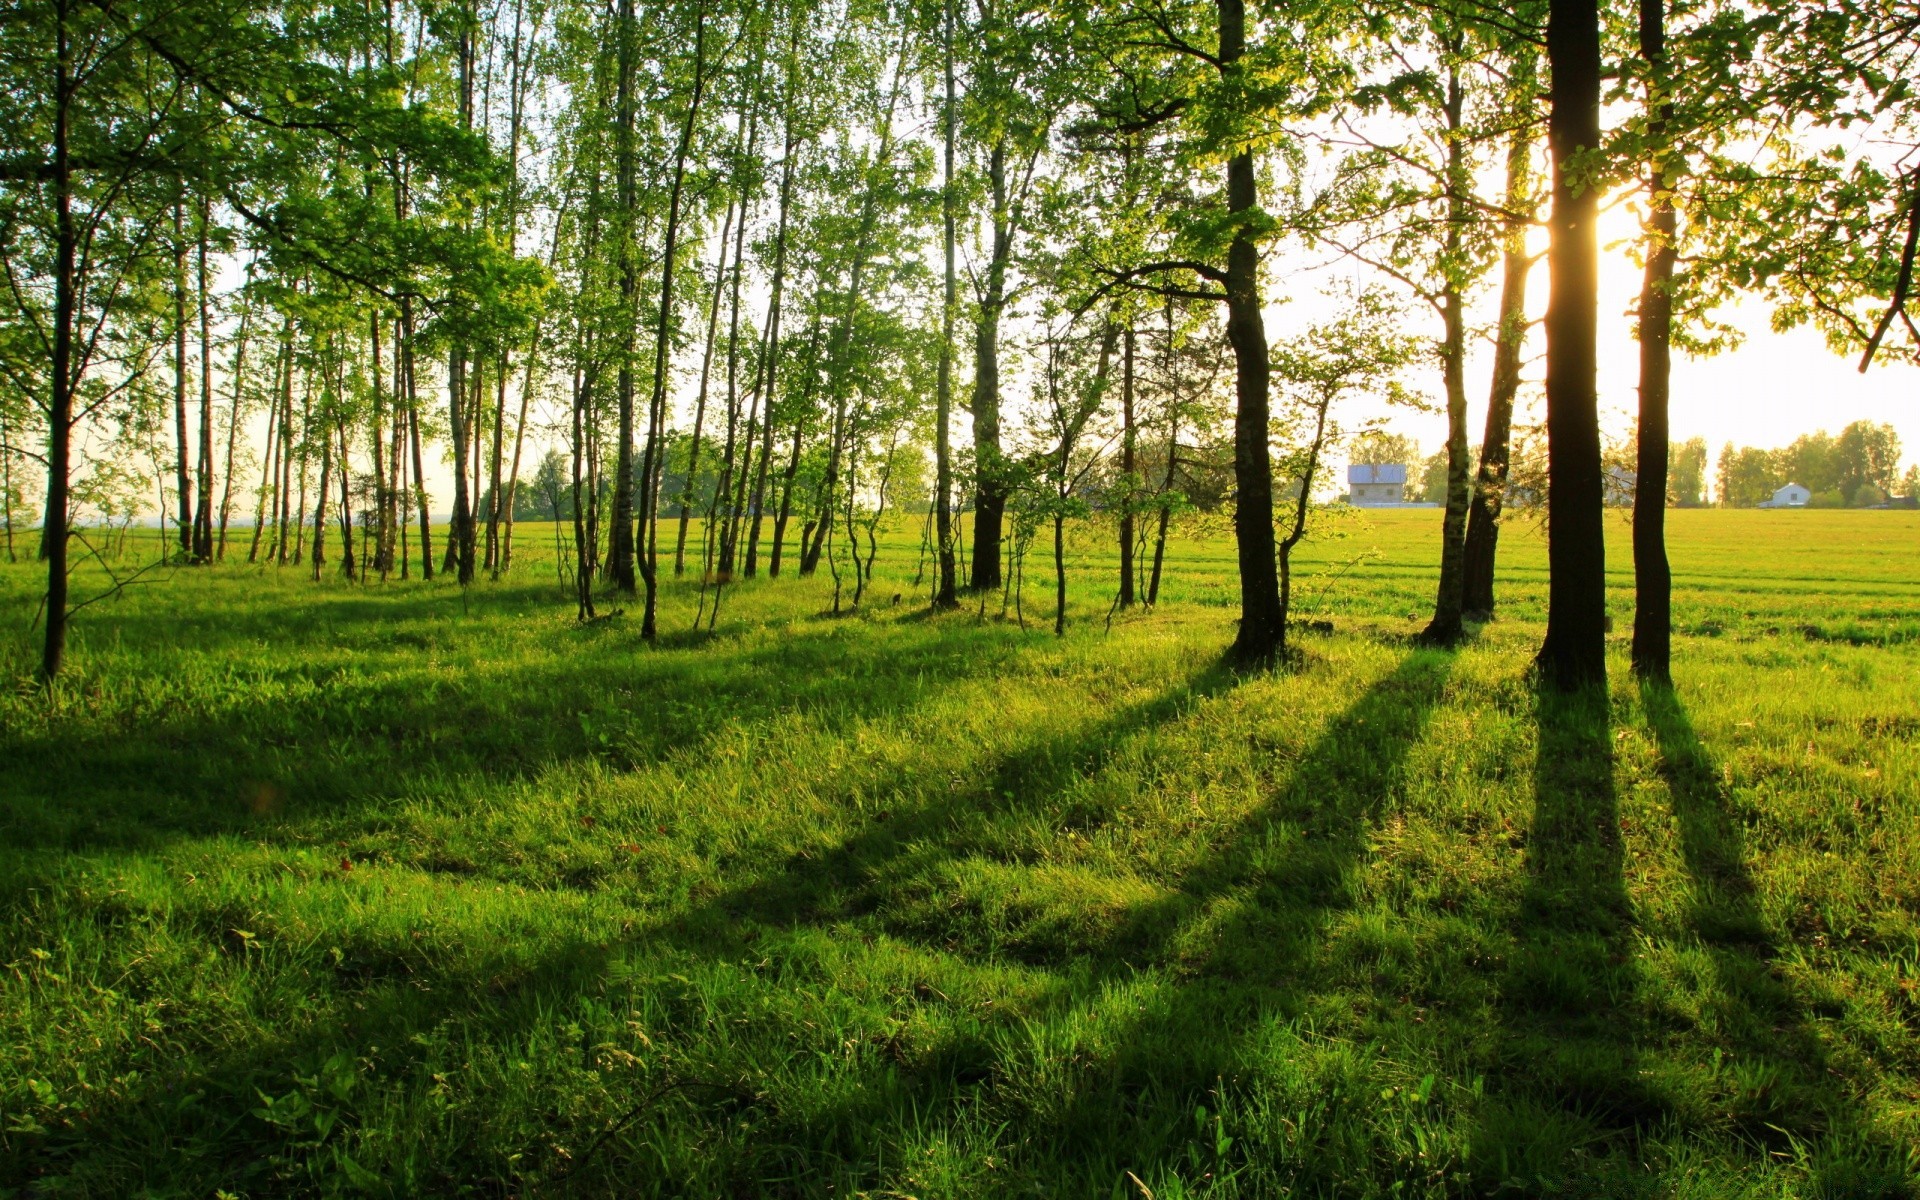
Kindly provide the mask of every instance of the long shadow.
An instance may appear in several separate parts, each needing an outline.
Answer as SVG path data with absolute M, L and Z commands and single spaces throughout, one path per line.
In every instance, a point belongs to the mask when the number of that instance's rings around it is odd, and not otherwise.
M 1658 746 L 1692 890 L 1690 925 L 1712 962 L 1718 992 L 1711 1012 L 1712 1034 L 1726 1056 L 1721 1088 L 1726 1122 L 1735 1136 L 1769 1152 L 1804 1151 L 1823 1195 L 1911 1196 L 1920 1165 L 1913 1148 L 1898 1149 L 1874 1131 L 1847 1090 L 1856 1084 L 1835 1067 L 1805 1008 L 1776 968 L 1776 944 L 1756 901 L 1757 890 L 1746 863 L 1743 825 L 1733 807 L 1718 764 L 1697 735 L 1680 698 L 1669 685 L 1646 682 L 1640 687 L 1643 705 Z
M 1639 973 L 1634 964 L 1636 930 L 1623 876 L 1624 852 L 1613 774 L 1614 757 L 1608 696 L 1598 688 L 1565 693 L 1543 684 L 1537 691 L 1533 822 L 1526 836 L 1526 873 L 1497 1005 L 1503 1027 L 1493 1047 L 1488 1093 L 1471 1153 L 1476 1182 L 1482 1190 L 1541 1191 L 1611 1175 L 1612 1186 L 1627 1192 L 1642 1133 L 1668 1116 L 1666 1100 L 1642 1076 L 1636 1050 L 1641 1015 L 1634 1009 Z
M 1105 1193 L 1134 1173 L 1151 1187 L 1196 1186 L 1231 1167 L 1244 1194 L 1309 1194 L 1394 1189 L 1392 1179 L 1354 1179 L 1356 1164 L 1381 1165 L 1374 1146 L 1345 1146 L 1339 1155 L 1319 1139 L 1348 1123 L 1333 1109 L 1321 1110 L 1282 1136 L 1278 1124 L 1240 1131 L 1249 1144 L 1229 1160 L 1208 1130 L 1195 1130 L 1194 1113 L 1232 1103 L 1222 1088 L 1248 1070 L 1249 1043 L 1280 1023 L 1300 1016 L 1341 967 L 1329 961 L 1329 932 L 1359 902 L 1370 837 L 1393 808 L 1409 756 L 1444 696 L 1454 659 L 1450 653 L 1422 649 L 1409 654 L 1332 719 L 1290 762 L 1278 753 L 1268 799 L 1217 838 L 1160 900 L 1138 907 L 1111 931 L 1096 978 L 1077 981 L 1065 1004 L 1086 1013 L 1111 989 L 1147 979 L 1149 1000 L 1130 1016 L 1106 1013 L 1108 1057 L 1080 1071 L 1071 1100 L 1047 1113 L 1031 1132 L 1030 1164 L 1042 1175 L 1052 1163 L 1084 1173 L 1056 1184 L 1086 1194 Z
M 885 813 L 829 851 L 793 855 L 744 886 L 721 893 L 663 924 L 591 941 L 544 937 L 540 945 L 467 946 L 444 962 L 373 932 L 336 931 L 330 958 L 308 952 L 280 986 L 310 978 L 333 984 L 303 1019 L 275 1021 L 272 1035 L 212 1058 L 159 1064 L 117 1104 L 101 1104 L 86 1126 L 45 1140 L 27 1169 L 45 1170 L 74 1163 L 191 1162 L 209 1188 L 251 1182 L 270 1191 L 286 1187 L 287 1173 L 323 1169 L 345 1147 L 303 1146 L 303 1130 L 268 1128 L 261 1096 L 305 1090 L 325 1105 L 325 1065 L 336 1056 L 373 1061 L 383 1082 L 417 1092 L 464 1063 L 447 1063 L 443 1030 L 450 1025 L 468 1047 L 510 1047 L 551 1036 L 557 1023 L 604 1026 L 580 1035 L 590 1043 L 621 1036 L 617 996 L 648 1012 L 654 1036 L 699 1038 L 714 1014 L 690 985 L 631 970 L 630 963 L 665 956 L 721 965 L 754 950 L 761 927 L 834 924 L 869 906 L 875 878 L 1014 804 L 1041 802 L 1075 772 L 1096 771 L 1131 738 L 1236 682 L 1230 672 L 1211 667 L 1105 719 L 1036 741 L 977 769 L 974 785 L 939 789 L 920 807 Z M 598 1111 L 575 1112 L 553 1128 L 488 1130 L 491 1106 L 511 1121 L 512 1097 L 476 1096 L 480 1110 L 467 1122 L 430 1122 L 439 1143 L 421 1149 L 422 1161 L 463 1171 L 425 1190 L 477 1187 L 498 1192 L 572 1190 L 585 1195 L 626 1194 L 634 1171 L 644 1164 L 655 1194 L 698 1192 L 711 1181 L 714 1161 L 664 1164 L 657 1157 L 660 1123 L 720 1122 L 763 1103 L 756 1082 L 738 1072 L 676 1065 L 612 1077 L 610 1108 L 631 1105 L 641 1118 L 623 1126 Z M 922 1099 L 939 1091 L 938 1079 L 888 1082 L 883 1063 L 867 1076 L 862 1103 L 832 1127 L 779 1128 L 777 1113 L 766 1117 L 781 1134 L 742 1179 L 802 1178 L 823 1153 L 860 1161 L 904 1096 Z M 610 1129 L 622 1134 L 577 1167 L 551 1144 L 594 1145 Z M 888 669 L 952 681 L 909 654 L 887 656 Z M 509 1170 L 508 1149 L 534 1151 Z M 300 1079 L 323 1079 L 317 1090 Z
M 875 1061 L 845 1103 L 810 1113 L 808 1127 L 768 1133 L 768 1145 L 790 1148 L 740 1163 L 746 1180 L 762 1186 L 771 1179 L 880 1186 L 890 1182 L 877 1149 L 888 1116 L 913 1111 L 922 1123 L 956 1123 L 970 1110 L 1017 1112 L 1021 1135 L 1005 1149 L 1014 1164 L 1065 1194 L 1103 1194 L 1132 1170 L 1151 1184 L 1164 1172 L 1192 1168 L 1189 1129 L 1196 1103 L 1213 1094 L 1249 1029 L 1275 1013 L 1296 1010 L 1311 987 L 1327 927 L 1355 901 L 1369 830 L 1395 792 L 1404 764 L 1444 691 L 1452 657 L 1422 651 L 1376 682 L 1287 766 L 1282 748 L 1268 748 L 1280 775 L 1269 800 L 1224 832 L 1153 901 L 1131 907 L 1098 932 L 1081 931 L 1064 964 L 1056 946 L 955 942 L 949 925 L 921 926 L 888 910 L 888 901 L 944 864 L 994 853 L 981 821 L 1016 803 L 1047 802 L 1068 778 L 1096 773 L 1133 738 L 1233 685 L 1232 673 L 1214 668 L 1093 728 L 1042 742 L 1002 761 L 978 786 L 860 833 L 829 852 L 799 855 L 783 869 L 675 921 L 663 933 L 685 947 L 745 949 L 755 935 L 752 923 L 828 925 L 871 913 L 889 934 L 986 964 L 1010 958 L 1066 968 L 1037 1007 L 1005 1017 L 1010 1030 L 1035 1020 L 1057 1027 L 1095 1016 L 1109 990 L 1149 977 L 1157 983 L 1151 1004 L 1126 1016 L 1106 1012 L 1112 1052 L 1084 1062 L 1065 1101 L 1038 1107 L 1020 1096 L 991 1037 L 950 1047 L 912 1066 Z M 1335 1185 L 1338 1165 L 1316 1155 L 1309 1139 L 1261 1165 L 1274 1186 Z M 644 1136 L 637 1130 L 607 1163 L 645 1161 Z M 1051 815 L 1068 828 L 1089 818 L 1053 798 Z
M 523 779 L 569 761 L 594 759 L 619 772 L 698 755 L 705 744 L 790 712 L 831 733 L 873 716 L 910 710 L 950 683 L 994 671 L 1016 648 L 994 630 L 942 629 L 938 637 L 907 630 L 865 630 L 854 640 L 836 629 L 797 622 L 778 643 L 730 650 L 722 657 L 640 653 L 589 654 L 452 674 L 406 660 L 375 676 L 329 665 L 290 663 L 259 677 L 207 683 L 215 701 L 190 710 L 174 707 L 166 680 L 151 683 L 152 698 L 105 718 L 57 719 L 0 728 L 0 843 L 11 853 L 152 849 L 179 838 L 234 833 L 272 838 L 350 822 L 362 811 L 428 788 L 458 794 Z M 0 900 L 22 880 L 0 880 Z

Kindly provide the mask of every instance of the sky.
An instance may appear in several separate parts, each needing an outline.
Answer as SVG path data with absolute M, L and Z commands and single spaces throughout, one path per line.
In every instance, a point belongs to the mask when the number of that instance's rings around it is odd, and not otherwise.
M 1701 359 L 1675 353 L 1671 385 L 1671 437 L 1676 443 L 1698 436 L 1708 441 L 1710 468 L 1725 443 L 1766 448 L 1783 447 L 1802 434 L 1822 430 L 1835 434 L 1855 419 L 1891 424 L 1900 436 L 1904 468 L 1920 460 L 1920 371 L 1907 364 L 1875 365 L 1865 376 L 1856 371 L 1856 362 L 1834 353 L 1811 326 L 1776 334 L 1770 327 L 1770 306 L 1755 298 L 1722 311 L 1721 317 L 1746 335 L 1736 349 Z M 1598 391 L 1603 424 L 1611 438 L 1628 437 L 1637 403 L 1638 353 L 1631 315 L 1642 277 L 1626 246 L 1635 229 L 1635 216 L 1623 204 L 1608 211 L 1602 219 Z M 1382 418 L 1391 431 L 1415 438 L 1427 454 L 1445 444 L 1445 413 L 1422 413 L 1363 398 L 1352 401 L 1345 414 L 1349 427 L 1368 418 Z M 1314 292 L 1325 283 L 1304 274 L 1294 281 L 1299 298 L 1270 311 L 1270 332 L 1277 336 L 1325 315 L 1325 305 Z M 1469 434 L 1477 445 L 1484 426 L 1492 347 L 1483 341 L 1475 349 L 1468 372 Z M 1521 402 L 1531 401 L 1532 412 L 1516 419 L 1538 421 L 1544 345 L 1537 326 L 1528 346 L 1530 356 Z M 1530 277 L 1529 311 L 1536 318 L 1544 312 L 1549 279 L 1544 258 Z M 1424 307 L 1410 311 L 1407 332 L 1437 337 L 1439 318 Z M 1439 401 L 1438 366 L 1408 377 L 1408 383 Z M 1490 287 L 1483 292 L 1472 319 L 1490 325 L 1495 298 Z

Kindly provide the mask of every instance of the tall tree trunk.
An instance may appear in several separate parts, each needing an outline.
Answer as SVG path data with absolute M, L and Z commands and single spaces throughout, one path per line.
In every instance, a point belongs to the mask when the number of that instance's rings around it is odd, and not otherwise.
M 1649 72 L 1650 135 L 1654 148 L 1647 167 L 1650 198 L 1649 233 L 1639 311 L 1640 386 L 1632 540 L 1635 570 L 1636 604 L 1632 646 L 1633 669 L 1642 678 L 1665 682 L 1671 674 L 1671 573 L 1664 537 L 1664 520 L 1668 486 L 1670 369 L 1673 309 L 1671 292 L 1676 262 L 1677 212 L 1671 196 L 1678 167 L 1662 142 L 1673 111 L 1666 93 L 1668 66 L 1665 38 L 1665 0 L 1639 0 L 1639 45 Z
M 621 341 L 616 380 L 618 427 L 606 570 L 614 588 L 631 595 L 637 590 L 633 536 L 633 488 L 634 388 L 633 363 L 637 353 L 638 249 L 634 218 L 637 199 L 634 90 L 636 63 L 634 0 L 618 0 L 615 165 L 618 221 L 616 256 L 619 277 Z
M 988 180 L 993 205 L 991 249 L 984 280 L 975 331 L 975 372 L 971 401 L 974 438 L 975 496 L 971 588 L 979 592 L 1002 586 L 1002 547 L 1007 490 L 1001 432 L 999 361 L 1000 324 L 1006 305 L 1006 278 L 1010 263 L 1014 232 L 1006 178 L 1006 147 L 1003 139 L 992 146 L 988 159 Z
M 342 535 L 342 571 L 350 581 L 358 578 L 355 565 L 355 544 L 352 506 L 351 502 L 350 447 L 344 416 L 336 419 L 336 429 L 339 440 L 340 456 L 338 462 L 340 497 L 340 508 L 339 517 Z
M 1120 609 L 1131 608 L 1135 602 L 1135 566 L 1134 557 L 1136 480 L 1135 371 L 1135 328 L 1130 315 L 1123 333 L 1121 473 L 1122 506 L 1119 527 L 1119 588 L 1116 603 Z
M 473 582 L 475 563 L 475 509 L 469 486 L 469 457 L 473 432 L 469 429 L 468 412 L 467 347 L 457 340 L 449 349 L 448 403 L 451 439 L 454 451 L 454 493 L 449 535 L 451 564 L 459 584 L 465 587 Z M 463 131 L 471 133 L 473 125 L 474 60 L 473 15 L 463 9 L 458 43 L 460 124 Z
M 41 677 L 49 685 L 59 673 L 64 660 L 68 619 L 68 554 L 73 386 L 74 325 L 76 318 L 76 257 L 78 237 L 72 215 L 72 184 L 69 123 L 75 85 L 67 25 L 67 0 L 55 0 L 56 46 L 54 82 L 53 183 L 55 206 L 54 316 L 51 349 L 47 455 L 48 470 L 47 503 L 40 549 L 48 570 Z
M 774 251 L 774 260 L 767 324 L 760 360 L 760 404 L 762 415 L 762 442 L 755 465 L 751 495 L 744 507 L 749 529 L 743 569 L 748 579 L 756 576 L 766 488 L 774 435 L 774 407 L 777 395 L 778 370 L 781 341 L 780 333 L 794 159 L 799 144 L 790 138 L 785 148 Z
M 535 372 L 538 360 L 538 341 L 529 354 L 524 373 L 517 411 L 512 451 L 503 504 L 503 526 L 499 559 L 496 574 L 503 573 L 511 567 L 511 554 L 518 486 L 522 461 L 528 404 L 536 382 Z
M 1227 163 L 1227 209 L 1240 220 L 1228 251 L 1226 278 L 1227 332 L 1236 360 L 1235 469 L 1236 498 L 1234 519 L 1241 598 L 1240 626 L 1233 650 L 1240 662 L 1267 662 L 1285 650 L 1286 629 L 1277 576 L 1273 514 L 1269 395 L 1270 373 L 1259 277 L 1259 252 L 1248 226 L 1258 212 L 1257 173 L 1252 151 L 1236 153 Z M 1245 44 L 1245 0 L 1217 0 L 1222 70 L 1230 79 L 1237 76 Z
M 1465 377 L 1465 323 L 1461 282 L 1459 278 L 1465 223 L 1471 219 L 1466 193 L 1469 183 L 1462 126 L 1464 95 L 1457 65 L 1449 70 L 1444 114 L 1447 133 L 1446 164 L 1448 227 L 1445 239 L 1447 277 L 1441 300 L 1443 335 L 1441 352 L 1448 421 L 1448 474 L 1443 520 L 1441 562 L 1434 614 L 1423 635 L 1425 640 L 1441 645 L 1455 645 L 1463 635 L 1464 547 L 1471 496 L 1471 452 L 1468 440 Z
M 813 322 L 805 359 L 808 369 L 794 421 L 791 451 L 783 473 L 780 502 L 773 527 L 769 566 L 769 578 L 778 578 L 783 553 L 785 533 L 790 519 L 792 495 L 802 452 L 807 417 L 811 409 L 818 367 L 817 356 L 822 327 L 817 315 Z
M 1550 298 L 1547 316 L 1548 552 L 1550 576 L 1547 631 L 1538 659 L 1542 671 L 1560 687 L 1570 689 L 1602 683 L 1605 678 L 1605 601 L 1603 487 L 1596 387 L 1597 257 L 1596 228 L 1598 189 L 1583 161 L 1600 145 L 1600 25 L 1597 0 L 1551 0 L 1548 27 L 1548 57 L 1551 74 L 1550 140 L 1554 162 L 1554 199 L 1550 223 Z
M 684 576 L 684 552 L 691 511 L 691 506 L 710 385 L 711 368 L 717 342 L 719 313 L 725 288 L 726 271 L 736 203 L 730 198 L 723 223 L 709 308 L 708 320 L 687 469 L 680 492 L 674 559 L 674 574 L 676 578 Z M 732 453 L 731 420 L 726 456 L 730 462 Z M 734 312 L 737 320 L 738 297 L 736 288 Z
M 786 269 L 789 223 L 797 154 L 803 142 L 795 135 L 791 115 L 786 120 L 767 328 L 761 356 L 761 407 L 763 414 L 763 439 L 755 472 L 751 498 L 747 505 L 751 517 L 744 563 L 744 574 L 749 578 L 756 576 L 767 478 L 773 449 L 779 360 L 781 343 L 780 326 Z M 790 113 L 797 93 L 800 65 L 797 51 L 801 27 L 797 10 L 789 39 L 784 108 Z
M 209 222 L 209 201 L 202 199 L 199 217 L 197 265 L 197 290 L 199 338 L 200 410 L 198 457 L 198 494 L 194 520 L 193 555 L 198 562 L 211 563 L 214 557 L 213 532 L 213 432 L 214 428 L 208 258 Z
M 223 561 L 233 496 L 233 463 L 236 449 L 237 431 L 242 415 L 243 388 L 251 309 L 243 310 L 237 337 L 233 371 L 234 375 L 222 474 L 222 497 L 220 503 L 214 557 L 216 561 Z
M 655 334 L 654 370 L 648 416 L 648 439 L 642 465 L 642 493 L 640 497 L 640 574 L 645 588 L 641 636 L 650 640 L 656 635 L 657 569 L 655 554 L 658 487 L 656 478 L 665 450 L 664 423 L 673 313 L 677 246 L 686 170 L 707 80 L 705 57 L 707 11 L 703 0 L 697 9 L 693 65 L 693 86 L 677 148 L 663 239 L 660 297 Z
M 177 199 L 173 206 L 174 377 L 174 407 L 177 459 L 179 542 L 182 555 L 191 558 L 193 551 L 193 487 L 190 469 L 190 447 L 187 422 L 187 259 L 188 255 L 184 226 L 184 199 Z
M 495 401 L 492 413 L 491 444 L 489 463 L 489 488 L 484 566 L 492 573 L 498 575 L 504 480 L 504 434 L 507 388 L 510 372 L 508 354 L 502 349 L 495 384 Z
M 291 386 L 291 346 L 292 326 L 291 317 L 284 320 L 280 350 L 270 402 L 267 444 L 261 484 L 257 497 L 253 534 L 247 560 L 249 564 L 257 561 L 266 523 L 271 515 L 269 508 L 269 495 L 275 493 L 280 470 L 279 461 L 285 454 L 284 439 L 279 436 L 282 431 L 280 419 L 283 400 Z
M 412 473 L 419 521 L 422 577 L 429 581 L 433 578 L 434 561 L 431 537 L 430 504 L 425 482 L 414 349 L 414 332 L 410 299 L 401 300 L 401 323 L 399 351 L 406 382 L 406 402 Z
M 369 316 L 369 364 L 368 377 L 372 401 L 371 424 L 371 446 L 374 469 L 373 568 L 385 579 L 391 566 L 387 463 L 385 434 L 388 405 L 383 393 L 384 387 L 381 329 L 383 317 L 376 311 Z M 393 408 L 397 410 L 397 398 Z
M 937 375 L 936 420 L 936 528 L 938 581 L 933 603 L 937 609 L 957 606 L 952 503 L 952 458 L 950 440 L 954 325 L 957 311 L 956 239 L 957 203 L 955 168 L 957 125 L 954 49 L 954 0 L 946 0 L 944 7 L 944 167 L 942 204 L 944 271 L 943 311 Z
M 1488 409 L 1463 552 L 1463 617 L 1482 622 L 1491 620 L 1495 612 L 1494 578 L 1498 538 L 1510 462 L 1512 418 L 1521 375 L 1523 349 L 1527 332 L 1526 291 L 1533 260 L 1525 243 L 1537 202 L 1532 164 L 1533 135 L 1523 119 L 1514 132 L 1508 151 L 1502 283 Z M 1515 91 L 1531 109 L 1533 84 L 1532 55 L 1527 52 L 1516 69 Z
M 325 522 L 328 496 L 332 475 L 332 459 L 333 441 L 331 431 L 326 430 L 324 417 L 320 423 L 321 458 L 317 493 L 313 521 L 313 542 L 309 559 L 313 580 L 320 581 L 325 560 Z M 309 421 L 308 432 L 311 437 L 312 425 Z
M 1167 448 L 1167 465 L 1160 491 L 1161 501 L 1158 507 L 1157 525 L 1153 555 L 1146 595 L 1146 604 L 1150 608 L 1156 605 L 1162 576 L 1172 505 L 1166 498 L 1176 478 L 1178 417 L 1176 409 L 1170 420 Z

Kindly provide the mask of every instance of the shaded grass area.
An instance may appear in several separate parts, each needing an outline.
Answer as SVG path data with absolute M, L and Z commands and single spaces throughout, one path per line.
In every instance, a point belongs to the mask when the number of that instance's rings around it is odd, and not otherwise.
M 999 619 L 999 601 L 930 619 L 913 600 L 914 529 L 883 546 L 877 607 L 834 619 L 824 577 L 733 588 L 713 635 L 690 633 L 698 585 L 669 586 L 656 648 L 623 616 L 581 628 L 536 553 L 500 585 L 313 585 L 291 569 L 190 571 L 87 610 L 69 679 L 51 703 L 23 684 L 0 705 L 0 1188 L 17 1195 L 282 1195 L 1909 1196 L 1920 1176 L 1920 646 L 1920 568 L 1905 514 L 1803 514 L 1805 546 L 1745 513 L 1675 513 L 1678 689 L 1640 690 L 1617 657 L 1609 695 L 1538 695 L 1524 674 L 1541 602 L 1537 546 L 1510 534 L 1504 617 L 1455 653 L 1414 647 L 1407 634 L 1430 586 L 1430 515 L 1358 514 L 1311 548 L 1307 615 L 1332 621 L 1290 673 L 1242 675 L 1223 668 L 1230 545 L 1193 536 L 1175 547 L 1161 610 L 1102 622 L 1110 589 L 1104 533 L 1079 531 L 1069 637 Z M 0 568 L 0 619 L 24 628 L 36 593 L 28 567 Z M 1052 577 L 1031 579 L 1029 617 L 1046 604 Z

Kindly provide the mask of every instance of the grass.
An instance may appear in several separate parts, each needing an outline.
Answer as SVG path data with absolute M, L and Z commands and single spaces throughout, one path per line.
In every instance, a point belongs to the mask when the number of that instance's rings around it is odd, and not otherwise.
M 1616 648 L 1606 697 L 1538 694 L 1525 676 L 1545 597 L 1541 541 L 1516 526 L 1503 550 L 1503 618 L 1455 653 L 1413 644 L 1432 584 L 1437 513 L 1344 516 L 1308 547 L 1302 615 L 1331 621 L 1291 672 L 1237 676 L 1218 662 L 1231 633 L 1231 545 L 1203 529 L 1175 543 L 1161 609 L 1103 621 L 1112 586 L 1104 535 L 1079 530 L 1070 635 L 1047 631 L 1052 577 L 1035 562 L 1024 630 L 991 605 L 929 618 L 911 586 L 917 527 L 883 547 L 876 605 L 832 619 L 825 576 L 736 588 L 712 636 L 690 634 L 695 585 L 666 587 L 659 646 L 641 644 L 633 615 L 579 627 L 531 528 L 514 575 L 497 585 L 311 583 L 295 569 L 181 570 L 81 613 L 70 675 L 50 702 L 30 684 L 34 569 L 1 566 L 0 768 L 0 1194 L 29 1197 L 360 1195 L 625 1196 L 1916 1196 L 1920 1166 L 1920 518 L 1904 513 L 1675 512 L 1677 690 L 1642 691 Z M 1631 625 L 1624 526 L 1613 527 L 1615 628 Z

